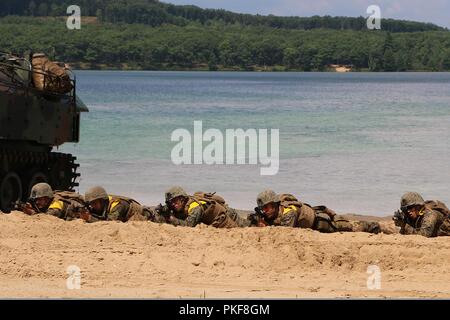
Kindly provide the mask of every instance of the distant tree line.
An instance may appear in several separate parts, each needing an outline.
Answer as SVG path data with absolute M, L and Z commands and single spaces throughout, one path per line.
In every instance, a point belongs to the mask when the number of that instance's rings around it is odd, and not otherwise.
M 2 0 L 0 4 L 0 16 L 12 15 L 41 16 L 59 16 L 66 15 L 66 10 L 69 5 L 76 4 L 81 6 L 83 16 L 96 16 L 101 22 L 122 23 L 134 23 L 158 26 L 165 24 L 171 24 L 185 26 L 191 22 L 197 22 L 205 25 L 217 20 L 226 24 L 239 24 L 245 26 L 264 26 L 274 28 L 308 30 L 321 28 L 339 30 L 363 30 L 367 29 L 365 17 L 347 17 L 316 16 L 310 17 L 282 17 L 271 15 L 266 16 L 235 13 L 220 9 L 204 9 L 190 5 L 183 6 L 160 2 L 155 0 L 22 0 Z M 393 32 L 403 32 L 436 31 L 445 29 L 433 24 L 389 19 L 382 19 L 382 27 L 384 31 Z
M 246 26 L 239 24 L 228 24 L 218 21 L 205 25 L 198 22 L 192 22 L 184 26 L 172 25 L 163 25 L 156 27 L 140 24 L 119 24 L 103 23 L 83 24 L 81 30 L 68 30 L 62 18 L 49 18 L 8 16 L 0 19 L 0 50 L 21 54 L 29 50 L 46 52 L 54 59 L 69 62 L 87 62 L 91 64 L 128 64 L 130 68 L 143 69 L 194 69 L 200 66 L 207 69 L 252 70 L 256 68 L 278 67 L 282 70 L 317 71 L 324 70 L 331 64 L 339 64 L 352 65 L 356 69 L 376 71 L 406 71 L 411 70 L 446 71 L 450 70 L 450 31 L 433 31 L 409 33 L 392 33 L 381 31 L 367 31 L 318 29 L 312 30 L 294 30 L 278 29 L 265 26 Z

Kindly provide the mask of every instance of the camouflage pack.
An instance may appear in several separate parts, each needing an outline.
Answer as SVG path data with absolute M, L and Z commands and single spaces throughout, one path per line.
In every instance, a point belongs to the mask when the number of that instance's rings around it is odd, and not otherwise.
M 206 202 L 212 202 L 212 201 L 219 204 L 223 206 L 226 206 L 226 202 L 224 198 L 214 192 L 215 193 L 208 193 L 200 191 L 194 193 L 193 197 L 199 200 L 202 200 Z

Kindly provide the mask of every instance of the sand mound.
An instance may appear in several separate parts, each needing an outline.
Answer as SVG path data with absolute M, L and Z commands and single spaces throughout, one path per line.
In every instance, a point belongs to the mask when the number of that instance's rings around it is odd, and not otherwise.
M 123 223 L 109 222 L 87 224 L 80 220 L 67 222 L 45 215 L 30 217 L 18 212 L 0 215 L 0 297 L 207 297 L 278 297 L 282 298 L 323 297 L 450 297 L 450 276 L 447 269 L 450 259 L 450 238 L 427 239 L 419 236 L 353 233 L 323 234 L 310 230 L 283 228 L 259 228 L 220 230 L 202 225 L 196 228 L 186 228 L 142 222 Z M 381 270 L 381 290 L 371 290 L 367 289 L 367 269 L 369 265 L 377 265 Z M 81 289 L 69 290 L 66 285 L 68 276 L 67 268 L 72 265 L 79 267 L 81 274 Z

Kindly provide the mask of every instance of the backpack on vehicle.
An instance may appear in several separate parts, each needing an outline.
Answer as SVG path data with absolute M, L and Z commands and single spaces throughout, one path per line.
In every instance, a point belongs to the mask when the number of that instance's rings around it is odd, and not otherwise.
M 70 92 L 73 88 L 72 82 L 65 66 L 61 66 L 61 65 L 55 62 L 50 61 L 46 55 L 42 53 L 38 53 L 33 55 L 31 61 L 33 69 L 33 73 L 32 75 L 34 86 L 38 89 L 45 92 L 51 92 L 55 93 L 64 94 Z

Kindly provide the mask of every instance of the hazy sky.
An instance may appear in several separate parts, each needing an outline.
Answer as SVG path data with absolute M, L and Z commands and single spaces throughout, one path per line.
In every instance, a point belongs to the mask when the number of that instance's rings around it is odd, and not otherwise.
M 427 22 L 431 22 L 441 26 L 450 28 L 450 0 L 341 0 L 160 0 L 163 2 L 167 2 L 175 4 L 189 4 L 196 5 L 203 8 L 220 8 L 236 12 L 244 13 L 263 14 L 265 15 L 270 14 L 286 16 L 310 16 L 314 15 L 349 16 L 367 16 L 366 11 L 369 5 L 379 5 L 382 12 L 382 17 Z

